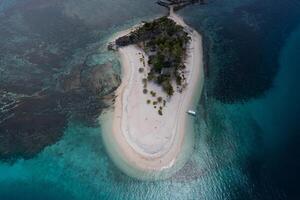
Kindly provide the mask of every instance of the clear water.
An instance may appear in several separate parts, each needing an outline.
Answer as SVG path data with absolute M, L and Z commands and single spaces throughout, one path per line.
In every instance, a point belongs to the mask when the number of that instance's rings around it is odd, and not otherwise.
M 194 151 L 190 159 L 182 169 L 169 179 L 154 182 L 148 181 L 138 181 L 123 174 L 111 161 L 104 147 L 101 137 L 101 127 L 89 127 L 79 122 L 69 122 L 68 126 L 62 139 L 55 144 L 46 148 L 42 152 L 32 159 L 26 160 L 19 160 L 14 164 L 0 163 L 0 199 L 7 200 L 64 199 L 78 199 L 82 200 L 105 199 L 121 200 L 146 199 L 157 200 L 170 199 L 203 199 L 207 200 L 230 199 L 299 199 L 300 196 L 297 187 L 300 175 L 298 171 L 300 166 L 299 155 L 299 134 L 298 115 L 300 110 L 299 105 L 299 88 L 298 77 L 300 58 L 300 28 L 300 24 L 299 1 L 290 1 L 283 6 L 277 0 L 260 2 L 252 0 L 236 1 L 215 1 L 204 7 L 200 6 L 190 7 L 180 12 L 191 25 L 203 33 L 211 42 L 209 67 L 210 71 L 206 85 L 207 94 L 204 103 L 199 103 L 197 108 L 199 115 L 195 120 L 194 127 L 196 134 Z M 223 57 L 219 54 L 225 53 L 220 46 L 234 49 L 242 48 L 246 44 L 227 43 L 232 36 L 227 31 L 224 35 L 220 30 L 228 28 L 224 21 L 229 20 L 232 24 L 240 23 L 240 18 L 235 19 L 237 10 L 244 11 L 242 21 L 255 30 L 255 38 L 265 38 L 256 47 L 262 49 L 263 56 L 274 59 L 279 66 L 265 60 L 265 71 L 259 71 L 253 79 L 263 83 L 261 76 L 266 78 L 268 69 L 272 75 L 272 86 L 262 94 L 258 95 L 242 103 L 238 101 L 228 104 L 218 100 L 212 91 L 220 76 L 216 75 L 219 70 L 220 60 L 231 64 L 230 55 L 241 56 L 243 52 L 226 52 Z M 99 39 L 103 44 L 112 33 L 134 24 L 141 19 L 150 18 L 165 12 L 156 7 L 149 9 L 145 6 L 154 3 L 149 1 L 128 1 L 130 5 L 130 16 L 124 16 L 126 20 L 124 25 L 117 16 L 118 12 L 113 13 L 109 10 L 102 15 L 112 20 L 102 26 L 110 28 L 102 30 L 104 36 Z M 107 59 L 117 62 L 115 57 L 103 50 L 103 55 L 93 61 L 100 63 Z M 235 26 L 231 26 L 236 38 L 246 33 Z M 107 7 L 118 4 L 115 2 L 103 1 Z M 277 26 L 273 26 L 277 15 L 281 16 L 282 22 L 276 22 Z M 250 88 L 256 91 L 258 84 Z M 265 5 L 270 11 L 264 10 Z M 277 50 L 279 54 L 272 54 Z M 276 12 L 280 8 L 281 13 Z

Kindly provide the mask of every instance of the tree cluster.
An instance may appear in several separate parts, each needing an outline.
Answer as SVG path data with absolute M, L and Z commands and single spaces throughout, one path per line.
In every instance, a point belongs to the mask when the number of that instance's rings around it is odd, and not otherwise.
M 186 51 L 187 45 L 190 39 L 187 32 L 185 32 L 183 27 L 177 24 L 172 20 L 166 17 L 163 17 L 158 19 L 151 22 L 145 22 L 141 27 L 134 31 L 130 33 L 130 35 L 119 38 L 115 43 L 120 46 L 124 46 L 132 44 L 137 44 L 144 49 L 144 50 L 149 57 L 148 63 L 151 68 L 150 72 L 148 74 L 148 80 L 153 81 L 162 86 L 163 90 L 170 96 L 172 96 L 174 92 L 174 89 L 172 85 L 172 81 L 176 82 L 177 86 L 180 87 L 184 85 L 183 82 L 185 79 L 183 71 L 185 67 L 184 62 Z

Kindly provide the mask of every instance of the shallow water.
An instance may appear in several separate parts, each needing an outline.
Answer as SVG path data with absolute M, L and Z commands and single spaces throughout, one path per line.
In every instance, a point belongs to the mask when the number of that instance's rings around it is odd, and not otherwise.
M 299 142 L 299 85 L 298 81 L 300 46 L 300 9 L 299 0 L 284 2 L 278 0 L 268 1 L 257 1 L 251 0 L 233 1 L 214 1 L 206 6 L 188 7 L 180 12 L 189 24 L 204 33 L 209 51 L 208 69 L 206 85 L 206 95 L 197 108 L 199 115 L 195 120 L 194 126 L 196 134 L 194 151 L 186 165 L 178 173 L 166 180 L 152 182 L 148 181 L 138 181 L 123 174 L 111 161 L 104 147 L 101 137 L 101 127 L 92 127 L 79 121 L 69 121 L 63 137 L 55 144 L 47 147 L 32 159 L 25 160 L 21 159 L 12 164 L 0 162 L 0 199 L 81 199 L 205 199 L 209 200 L 224 199 L 299 199 L 298 182 L 300 177 Z M 140 12 L 134 12 L 147 2 L 128 1 L 130 5 L 130 16 L 126 16 L 126 26 L 118 17 L 118 11 L 123 10 L 117 5 L 113 14 L 108 9 L 106 13 L 98 14 L 104 23 L 99 26 L 107 27 L 101 32 L 105 34 L 96 45 L 103 44 L 112 33 L 134 24 L 142 18 L 149 18 L 165 12 L 162 10 L 156 11 L 157 7 L 149 9 L 144 6 Z M 115 62 L 114 68 L 119 67 L 115 57 L 103 50 L 101 56 L 92 58 L 93 62 L 104 62 L 108 60 Z M 246 64 L 240 68 L 234 63 L 241 61 Z M 226 92 L 216 93 L 224 87 L 227 86 Z M 8 5 L 0 2 L 1 10 Z M 85 1 L 86 9 L 93 7 Z M 237 84 L 226 78 L 239 80 Z M 106 1 L 106 7 L 114 6 Z M 89 19 L 85 14 L 83 19 Z M 243 73 L 247 76 L 238 76 Z

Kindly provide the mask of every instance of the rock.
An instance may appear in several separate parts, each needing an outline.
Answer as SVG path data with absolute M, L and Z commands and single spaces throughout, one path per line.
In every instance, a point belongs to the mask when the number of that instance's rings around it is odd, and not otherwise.
M 136 41 L 132 41 L 132 40 L 129 36 L 125 35 L 126 36 L 123 36 L 117 39 L 115 43 L 116 43 L 116 46 L 123 47 L 121 46 L 126 46 L 135 42 Z

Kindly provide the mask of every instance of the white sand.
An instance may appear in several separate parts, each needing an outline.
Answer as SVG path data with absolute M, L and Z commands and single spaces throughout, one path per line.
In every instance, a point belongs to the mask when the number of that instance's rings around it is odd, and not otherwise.
M 120 55 L 122 67 L 122 82 L 116 93 L 117 97 L 115 102 L 112 125 L 112 133 L 103 133 L 106 134 L 112 134 L 111 137 L 115 144 L 116 152 L 133 167 L 143 171 L 161 171 L 173 166 L 180 153 L 185 138 L 186 124 L 188 116 L 186 112 L 192 108 L 193 97 L 197 90 L 202 90 L 203 80 L 204 82 L 202 39 L 198 33 L 186 25 L 180 17 L 172 12 L 169 17 L 185 28 L 189 32 L 192 39 L 189 46 L 188 55 L 186 62 L 186 77 L 188 85 L 182 93 L 177 92 L 169 99 L 157 84 L 148 81 L 148 87 L 147 85 L 148 94 L 143 94 L 143 88 L 142 79 L 146 77 L 147 72 L 150 68 L 147 64 L 147 57 L 143 51 L 136 46 L 133 45 L 117 49 Z M 167 101 L 166 105 L 163 109 L 163 115 L 158 115 L 158 108 L 154 109 L 152 102 L 156 100 L 160 96 Z M 143 66 L 142 57 L 145 57 L 145 71 L 141 73 L 137 70 Z M 118 33 L 117 37 L 127 34 L 131 31 L 129 30 Z M 151 90 L 156 91 L 156 98 L 150 95 Z M 151 99 L 151 104 L 147 104 L 147 99 Z

